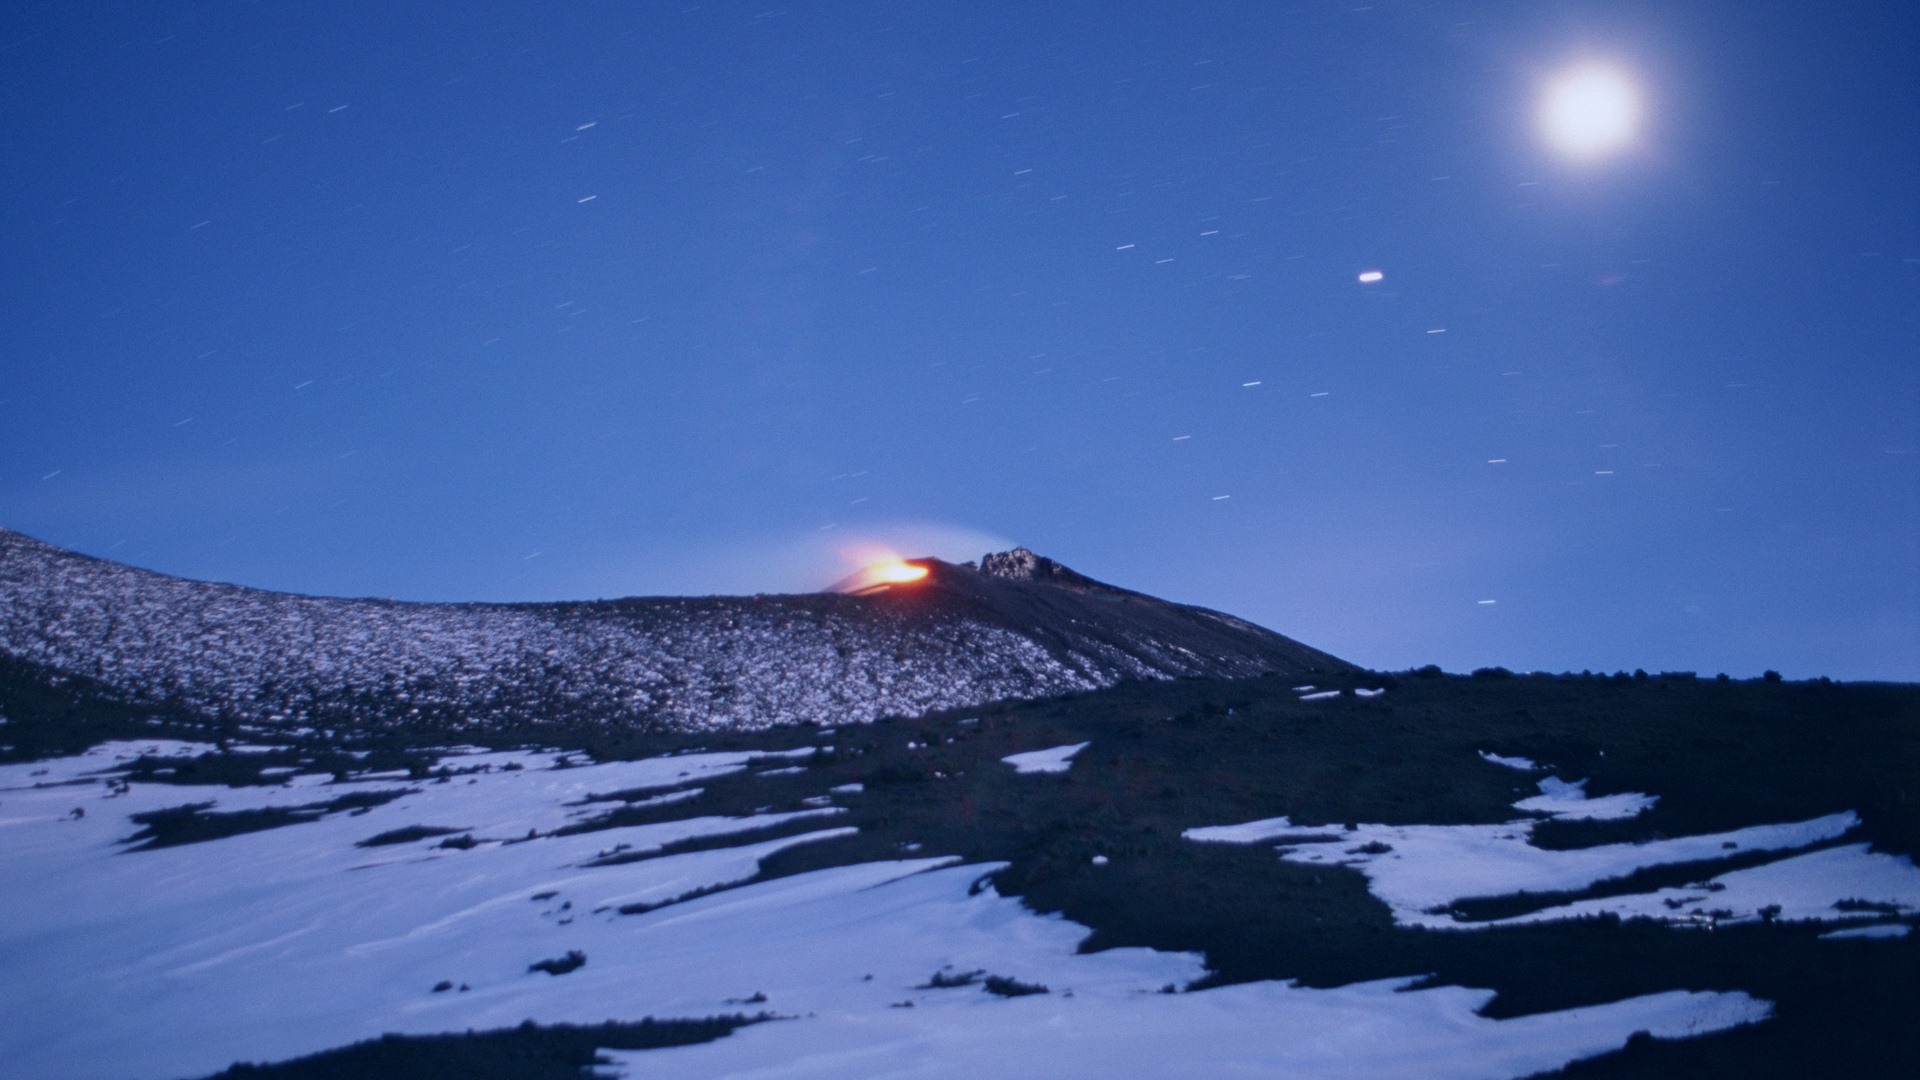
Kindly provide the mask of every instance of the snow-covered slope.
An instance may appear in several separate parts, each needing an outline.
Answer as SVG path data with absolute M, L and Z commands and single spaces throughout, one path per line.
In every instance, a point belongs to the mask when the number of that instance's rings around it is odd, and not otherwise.
M 166 704 L 264 726 L 386 728 L 404 725 L 462 731 L 532 724 L 618 724 L 660 729 L 760 728 L 811 720 L 841 723 L 1093 689 L 1128 679 L 1344 671 L 1344 662 L 1238 619 L 1102 585 L 1023 550 L 990 556 L 981 570 L 929 560 L 927 578 L 867 594 L 643 599 L 557 604 L 423 604 L 309 597 L 184 580 L 75 554 L 0 528 L 0 653 L 60 674 L 85 676 L 136 702 Z
M 634 1077 L 1521 1077 L 1569 1064 L 1579 1077 L 1905 1075 L 1916 1053 L 1920 817 L 1897 796 L 1919 772 L 1915 688 L 1540 676 L 1469 678 L 1344 672 L 1323 677 L 1139 681 L 1075 697 L 860 724 L 685 735 L 560 726 L 442 741 L 336 732 L 268 732 L 135 714 L 115 728 L 61 695 L 11 691 L 0 743 L 0 1074 L 42 1077 L 202 1077 L 239 1059 L 282 1063 L 219 1077 L 570 1076 L 598 1058 Z M 940 602 L 1043 603 L 975 572 Z
M 583 764 L 573 755 L 486 753 L 449 756 L 435 767 L 447 783 L 293 776 L 276 788 L 171 787 L 124 778 L 138 755 L 186 760 L 213 747 L 145 741 L 104 745 L 81 757 L 0 768 L 1 869 L 13 885 L 0 900 L 0 1059 L 24 1076 L 137 1078 L 205 1074 L 236 1060 L 289 1058 L 393 1031 L 422 1033 L 633 1016 L 706 1016 L 759 1008 L 780 1018 L 710 1044 L 644 1052 L 623 1062 L 641 1077 L 1216 1077 L 1483 1078 L 1524 1076 L 1621 1047 L 1635 1031 L 1679 1039 L 1764 1020 L 1771 1006 L 1745 993 L 1670 991 L 1505 1020 L 1482 1015 L 1492 992 L 1398 978 L 1317 990 L 1274 979 L 1197 990 L 1207 970 L 1197 954 L 1128 947 L 1081 953 L 1086 927 L 1029 911 L 986 882 L 1002 864 L 967 864 L 933 851 L 925 857 L 856 862 L 749 884 L 765 860 L 783 848 L 832 843 L 858 830 L 834 825 L 860 793 L 820 795 L 817 810 L 615 827 L 595 793 L 624 788 L 630 797 L 750 768 L 748 752 Z M 185 799 L 227 815 L 308 802 L 343 788 L 387 798 L 362 814 L 334 813 L 293 826 L 153 849 L 124 849 L 132 825 Z M 460 846 L 404 831 L 425 821 L 472 830 Z M 805 815 L 808 831 L 762 840 L 765 831 Z M 677 851 L 672 845 L 699 836 L 718 845 Z

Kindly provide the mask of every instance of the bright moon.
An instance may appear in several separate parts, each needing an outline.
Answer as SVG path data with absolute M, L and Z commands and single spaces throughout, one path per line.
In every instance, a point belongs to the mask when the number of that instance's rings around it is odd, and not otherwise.
M 1548 88 L 1540 113 L 1541 126 L 1549 142 L 1562 153 L 1577 159 L 1593 159 L 1624 146 L 1636 132 L 1640 114 L 1638 96 L 1630 81 L 1617 70 L 1597 66 L 1578 69 L 1560 76 Z

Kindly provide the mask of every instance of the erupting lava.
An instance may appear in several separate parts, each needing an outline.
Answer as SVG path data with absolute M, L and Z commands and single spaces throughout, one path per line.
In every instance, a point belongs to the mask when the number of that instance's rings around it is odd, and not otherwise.
M 918 581 L 927 577 L 931 570 L 925 565 L 892 557 L 871 563 L 835 586 L 834 591 L 859 595 L 897 585 Z
M 900 561 L 893 561 L 868 568 L 868 572 L 876 576 L 879 581 L 886 583 L 903 583 L 918 580 L 927 576 L 929 572 L 927 567 Z

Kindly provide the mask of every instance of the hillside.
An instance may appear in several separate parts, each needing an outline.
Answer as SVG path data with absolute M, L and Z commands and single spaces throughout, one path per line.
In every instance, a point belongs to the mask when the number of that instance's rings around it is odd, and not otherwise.
M 1018 549 L 962 567 L 932 561 L 854 594 L 504 606 L 323 600 L 175 580 L 3 535 L 0 626 L 0 1061 L 33 1077 L 484 1078 L 631 1076 L 1443 1078 L 1900 1075 L 1920 1053 L 1920 868 L 1920 686 L 1716 677 L 1363 671 L 1230 617 L 1129 592 Z M 645 707 L 597 682 L 650 671 Z M 810 664 L 854 682 L 837 692 Z
M 1580 1077 L 1897 1075 L 1920 1048 L 1909 1018 L 1920 1005 L 1920 875 L 1910 857 L 1920 836 L 1920 688 L 1624 677 L 1428 674 L 1351 674 L 1312 685 L 1275 678 L 1134 682 L 1087 694 L 857 725 L 682 735 L 603 729 L 502 731 L 483 746 L 430 746 L 397 736 L 227 741 L 165 723 L 77 756 L 0 766 L 0 875 L 0 1056 L 33 1076 L 205 1076 L 238 1059 L 229 1077 L 572 1077 L 596 1059 L 643 1076 L 1079 1076 L 1522 1077 L 1566 1068 Z
M 70 552 L 0 529 L 0 656 L 55 677 L 81 677 L 130 703 L 173 708 L 277 731 L 317 728 L 437 730 L 451 736 L 530 724 L 595 725 L 681 731 L 771 727 L 808 721 L 848 722 L 1101 688 L 1129 679 L 1330 672 L 1350 669 L 1343 661 L 1232 617 L 1106 586 L 1022 550 L 987 558 L 983 569 L 926 559 L 926 578 L 857 595 L 827 593 L 746 597 L 646 598 L 547 604 L 428 604 L 310 597 L 183 580 Z

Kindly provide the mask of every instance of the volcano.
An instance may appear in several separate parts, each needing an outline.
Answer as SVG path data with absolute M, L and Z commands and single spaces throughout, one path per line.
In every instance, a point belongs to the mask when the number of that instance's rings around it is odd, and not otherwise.
M 1911 1072 L 1920 1004 L 1920 802 L 1920 687 L 1661 675 L 1369 672 L 1238 619 L 1111 586 L 1022 548 L 966 564 L 902 559 L 848 593 L 520 605 L 439 605 L 302 597 L 164 577 L 0 532 L 0 1057 L 15 1074 L 54 1080 L 645 1077 L 1433 1077 L 1878 1076 Z
M 84 679 L 128 703 L 228 718 L 266 729 L 435 730 L 450 734 L 535 726 L 608 726 L 655 731 L 743 730 L 799 723 L 838 724 L 1091 690 L 1133 679 L 1313 675 L 1354 670 L 1347 662 L 1232 616 L 1105 585 L 1024 549 L 986 556 L 978 565 L 912 559 L 925 575 L 860 592 L 519 604 L 437 604 L 311 597 L 175 578 L 68 551 L 0 529 L 0 657 L 55 677 Z

